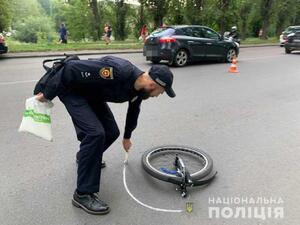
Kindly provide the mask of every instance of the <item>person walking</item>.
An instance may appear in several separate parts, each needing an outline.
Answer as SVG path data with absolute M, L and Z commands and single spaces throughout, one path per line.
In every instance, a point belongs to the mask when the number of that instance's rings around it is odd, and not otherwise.
M 117 124 L 107 102 L 121 103 L 128 102 L 128 106 L 122 144 L 125 151 L 128 152 L 132 145 L 131 139 L 132 133 L 136 127 L 140 111 L 141 102 L 151 97 L 156 97 L 166 92 L 169 97 L 175 97 L 175 93 L 172 88 L 173 80 L 173 75 L 169 68 L 165 65 L 153 65 L 148 72 L 144 72 L 127 60 L 109 55 L 99 59 L 81 60 L 70 60 L 47 82 L 45 87 L 35 97 L 42 102 L 54 99 L 57 95 L 60 100 L 65 106 L 72 119 L 78 139 L 80 142 L 80 149 L 77 155 L 78 164 L 77 173 L 77 187 L 74 192 L 72 201 L 73 205 L 82 209 L 88 213 L 99 215 L 108 213 L 111 209 L 106 203 L 102 201 L 96 193 L 99 192 L 101 177 L 101 165 L 103 154 L 116 140 L 120 134 Z
M 112 29 L 110 25 L 109 24 L 105 24 L 104 29 L 104 38 L 106 45 L 110 44 L 111 42 Z
M 64 23 L 62 23 L 59 30 L 60 38 L 60 43 L 67 44 L 67 29 Z
M 141 37 L 143 42 L 145 43 L 146 39 L 146 38 L 148 35 L 147 25 L 143 25 L 141 29 L 140 34 Z

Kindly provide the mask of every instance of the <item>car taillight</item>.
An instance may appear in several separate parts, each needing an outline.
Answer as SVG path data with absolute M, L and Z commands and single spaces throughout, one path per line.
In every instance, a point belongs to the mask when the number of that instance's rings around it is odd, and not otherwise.
M 171 37 L 163 37 L 165 38 L 160 38 L 159 42 L 162 43 L 171 43 L 176 42 L 176 39 Z

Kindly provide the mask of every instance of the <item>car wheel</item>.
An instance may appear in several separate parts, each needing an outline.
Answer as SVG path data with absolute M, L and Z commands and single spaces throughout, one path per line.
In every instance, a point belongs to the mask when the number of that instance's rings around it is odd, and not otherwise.
M 225 62 L 230 62 L 228 63 L 232 62 L 233 58 L 236 57 L 236 50 L 232 48 L 228 50 L 226 54 Z
M 158 64 L 161 60 L 159 59 L 155 59 L 157 58 L 153 59 L 150 61 L 154 64 Z
M 285 48 L 285 52 L 286 54 L 290 54 L 291 52 L 291 50 L 287 48 Z
M 180 49 L 176 54 L 172 62 L 175 66 L 181 67 L 185 66 L 188 62 L 188 60 L 189 56 L 187 51 L 183 49 Z

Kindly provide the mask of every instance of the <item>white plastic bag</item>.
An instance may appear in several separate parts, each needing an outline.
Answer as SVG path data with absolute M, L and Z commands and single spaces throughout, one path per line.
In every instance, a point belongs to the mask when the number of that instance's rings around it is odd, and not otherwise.
M 51 125 L 51 109 L 54 105 L 51 101 L 45 102 L 41 102 L 37 100 L 35 96 L 30 98 L 26 99 L 25 108 L 21 124 L 19 128 L 19 132 L 28 132 L 44 139 L 51 141 L 53 140 Z

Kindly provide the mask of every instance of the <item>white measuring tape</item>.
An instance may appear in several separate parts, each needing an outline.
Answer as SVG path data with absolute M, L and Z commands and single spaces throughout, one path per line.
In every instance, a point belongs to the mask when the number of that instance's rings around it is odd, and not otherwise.
M 0 82 L 0 86 L 5 85 L 11 85 L 18 84 L 27 83 L 36 82 L 39 80 L 24 80 L 22 81 L 18 81 L 4 82 Z
M 165 209 L 153 207 L 148 205 L 144 203 L 139 200 L 134 196 L 133 195 L 128 188 L 126 181 L 126 169 L 128 162 L 128 151 L 127 153 L 126 151 L 125 156 L 123 171 L 123 181 L 125 189 L 131 198 L 137 202 L 139 204 L 149 209 L 162 212 L 169 212 L 176 213 L 180 213 L 184 210 L 179 210 Z

